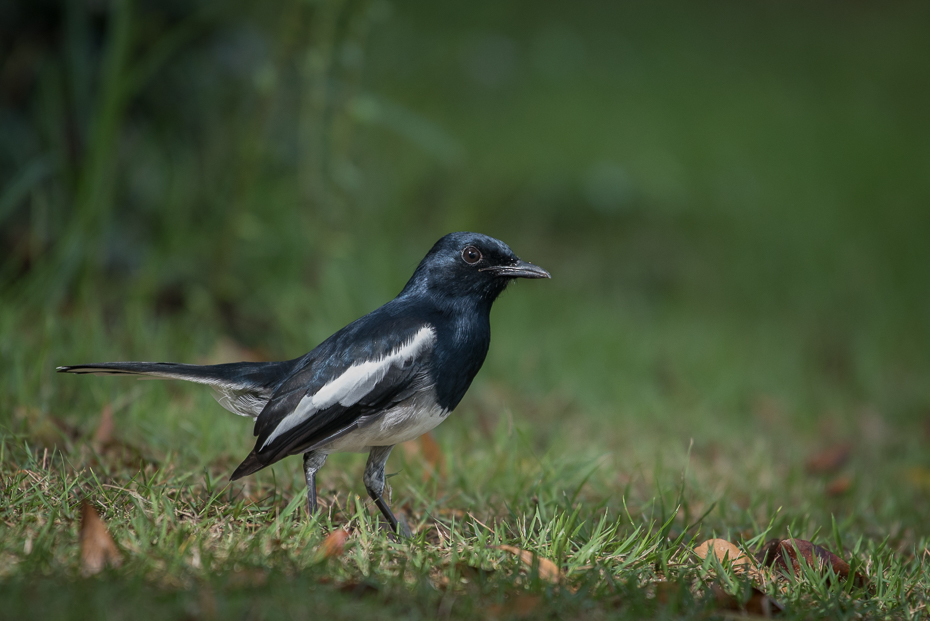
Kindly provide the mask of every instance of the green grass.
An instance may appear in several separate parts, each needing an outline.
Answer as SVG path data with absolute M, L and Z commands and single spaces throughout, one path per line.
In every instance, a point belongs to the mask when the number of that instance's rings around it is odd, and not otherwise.
M 762 440 L 751 449 L 726 443 L 717 458 L 704 456 L 683 446 L 664 463 L 639 463 L 626 453 L 567 459 L 564 446 L 539 454 L 527 428 L 510 430 L 505 419 L 487 433 L 464 434 L 470 420 L 439 434 L 449 462 L 449 478 L 425 480 L 423 460 L 399 451 L 390 463 L 393 504 L 405 513 L 417 534 L 411 541 L 392 542 L 378 527 L 379 518 L 360 487 L 361 458 L 332 458 L 319 484 L 326 511 L 319 520 L 307 520 L 299 468 L 296 463 L 278 465 L 242 485 L 227 483 L 228 451 L 216 447 L 211 458 L 187 444 L 164 454 L 156 446 L 130 443 L 141 434 L 119 423 L 119 443 L 96 453 L 86 437 L 57 441 L 62 450 L 31 448 L 24 437 L 3 439 L 4 522 L 2 587 L 7 615 L 71 618 L 128 618 L 144 606 L 155 618 L 243 616 L 309 618 L 318 615 L 432 618 L 440 611 L 455 618 L 482 618 L 492 606 L 505 617 L 528 606 L 534 615 L 700 618 L 715 609 L 709 585 L 745 589 L 745 577 L 701 561 L 688 552 L 695 543 L 716 534 L 755 550 L 769 537 L 790 535 L 819 542 L 856 564 L 872 581 L 866 590 L 826 580 L 814 571 L 791 582 L 771 582 L 766 590 L 788 608 L 788 618 L 920 617 L 925 610 L 928 579 L 923 558 L 929 540 L 922 528 L 926 506 L 904 507 L 905 486 L 888 483 L 884 499 L 872 486 L 884 479 L 883 473 L 858 473 L 855 490 L 839 500 L 824 497 L 821 482 L 771 458 L 777 447 Z M 124 564 L 91 578 L 81 578 L 78 539 L 80 500 L 92 498 L 122 551 Z M 513 545 L 556 563 L 565 577 L 556 587 L 498 546 Z M 323 559 L 319 547 L 325 534 L 338 526 L 352 533 L 342 557 Z M 171 407 L 193 416 L 203 403 L 179 392 Z M 637 444 L 659 448 L 669 441 L 638 433 Z M 656 599 L 656 584 L 667 581 L 680 585 Z M 223 413 L 211 412 L 212 428 L 227 427 Z M 150 395 L 139 395 L 146 408 L 157 404 Z
M 721 616 L 710 586 L 748 595 L 746 576 L 690 554 L 694 544 L 717 535 L 754 552 L 769 538 L 806 538 L 849 560 L 871 579 L 863 590 L 808 570 L 760 586 L 786 607 L 785 618 L 922 618 L 927 616 L 930 495 L 930 244 L 930 155 L 927 10 L 923 2 L 876 6 L 651 3 L 566 7 L 558 3 L 306 3 L 202 5 L 192 10 L 116 1 L 106 14 L 77 3 L 61 13 L 62 37 L 42 35 L 42 20 L 23 25 L 0 75 L 0 479 L 0 618 L 156 618 L 704 618 Z M 112 360 L 227 361 L 249 356 L 280 360 L 301 355 L 340 327 L 393 297 L 435 238 L 460 228 L 488 232 L 553 273 L 552 281 L 518 283 L 494 306 L 490 357 L 457 412 L 433 433 L 448 464 L 445 478 L 432 477 L 422 455 L 398 448 L 388 464 L 393 503 L 416 529 L 413 541 L 386 538 L 361 483 L 363 456 L 333 455 L 320 474 L 324 517 L 308 522 L 296 457 L 231 485 L 226 477 L 252 447 L 251 422 L 224 412 L 202 387 L 54 374 L 56 365 Z M 84 498 L 98 508 L 122 553 L 122 566 L 83 578 L 77 533 Z M 516 546 L 555 563 L 565 577 L 557 586 L 497 545 Z M 809 474 L 804 460 L 846 442 L 849 460 L 826 474 Z M 319 545 L 335 527 L 351 531 L 343 556 L 323 560 Z M 97 447 L 92 437 L 105 406 L 114 410 L 113 444 Z M 845 476 L 849 489 L 832 495 L 827 488 Z

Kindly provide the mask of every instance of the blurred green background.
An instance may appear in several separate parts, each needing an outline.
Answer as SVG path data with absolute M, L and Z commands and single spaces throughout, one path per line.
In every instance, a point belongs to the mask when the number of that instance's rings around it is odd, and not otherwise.
M 54 376 L 55 365 L 126 359 L 222 362 L 245 357 L 276 359 L 300 356 L 341 326 L 395 296 L 433 241 L 452 230 L 475 230 L 503 239 L 522 257 L 550 269 L 552 281 L 517 284 L 495 305 L 490 357 L 458 414 L 435 433 L 450 454 L 462 454 L 461 442 L 502 424 L 516 425 L 540 453 L 572 457 L 612 454 L 619 472 L 651 467 L 663 452 L 682 461 L 693 438 L 697 457 L 752 448 L 788 468 L 820 444 L 852 439 L 866 468 L 924 466 L 930 389 L 930 4 L 845 2 L 491 2 L 335 1 L 35 1 L 3 3 L 0 19 L 0 425 L 17 438 L 46 414 L 92 429 L 103 403 L 116 403 L 122 432 L 193 461 L 243 455 L 251 445 L 247 423 L 224 414 L 202 389 Z

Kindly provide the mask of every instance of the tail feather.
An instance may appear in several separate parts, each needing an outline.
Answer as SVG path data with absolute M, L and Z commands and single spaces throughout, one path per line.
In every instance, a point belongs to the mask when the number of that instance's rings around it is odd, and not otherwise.
M 254 473 L 268 465 L 267 463 L 261 463 L 258 458 L 255 450 L 253 450 L 237 468 L 230 477 L 230 481 L 234 481 L 243 477 Z
M 104 375 L 135 375 L 142 379 L 178 379 L 207 385 L 213 388 L 215 397 L 222 407 L 237 414 L 256 418 L 277 388 L 291 372 L 296 360 L 278 362 L 244 362 L 213 365 L 196 365 L 177 363 L 131 362 L 112 362 L 58 367 L 56 371 L 64 373 Z
M 237 363 L 214 365 L 197 365 L 177 363 L 145 362 L 109 362 L 57 367 L 57 372 L 80 374 L 109 375 L 139 375 L 162 379 L 180 379 L 205 384 L 219 384 L 236 383 L 241 377 L 244 368 L 260 368 L 273 363 Z

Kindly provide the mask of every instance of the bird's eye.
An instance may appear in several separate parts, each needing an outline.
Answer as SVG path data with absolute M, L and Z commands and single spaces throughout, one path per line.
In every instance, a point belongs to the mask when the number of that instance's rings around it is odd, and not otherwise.
M 482 257 L 481 252 L 476 248 L 472 246 L 466 246 L 462 252 L 462 257 L 465 262 L 469 264 L 474 264 L 478 262 Z

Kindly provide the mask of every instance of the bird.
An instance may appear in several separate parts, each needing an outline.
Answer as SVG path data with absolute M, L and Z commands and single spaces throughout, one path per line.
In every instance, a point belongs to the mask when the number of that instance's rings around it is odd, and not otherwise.
M 110 362 L 56 367 L 60 373 L 141 376 L 147 378 L 184 380 L 210 386 L 218 403 L 231 413 L 254 418 L 255 446 L 229 478 L 237 481 L 289 456 L 302 454 L 309 516 L 317 514 L 316 476 L 329 454 L 339 452 L 369 452 L 363 478 L 366 490 L 395 534 L 411 536 L 405 521 L 399 522 L 384 499 L 386 463 L 394 445 L 420 437 L 444 421 L 460 402 L 486 358 L 491 338 L 490 313 L 493 302 L 516 278 L 545 279 L 552 277 L 545 269 L 520 259 L 505 243 L 480 233 L 452 232 L 437 240 L 396 298 L 342 328 L 305 355 L 291 360 L 272 362 L 242 362 L 208 365 L 154 362 Z

